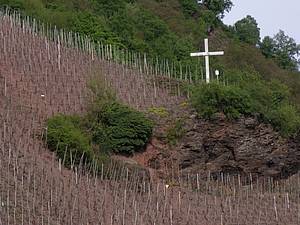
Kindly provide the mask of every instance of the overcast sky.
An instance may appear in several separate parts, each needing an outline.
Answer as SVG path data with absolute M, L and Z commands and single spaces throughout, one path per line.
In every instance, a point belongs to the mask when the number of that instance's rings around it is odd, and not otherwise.
M 243 18 L 247 15 L 250 15 L 254 17 L 258 23 L 258 24 L 261 29 L 261 38 L 267 35 L 273 37 L 273 35 L 277 33 L 279 29 L 284 30 L 286 34 L 295 39 L 298 44 L 300 44 L 300 0 L 232 0 L 234 6 L 229 14 L 227 14 L 223 21 L 226 24 L 232 25 L 237 21 Z

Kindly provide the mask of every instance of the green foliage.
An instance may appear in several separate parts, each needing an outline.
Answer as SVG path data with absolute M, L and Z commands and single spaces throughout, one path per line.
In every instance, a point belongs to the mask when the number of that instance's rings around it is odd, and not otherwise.
M 291 96 L 290 90 L 288 87 L 277 80 L 272 80 L 268 83 L 270 88 L 271 94 L 271 102 L 273 107 L 277 107 L 281 104 L 283 103 L 287 103 L 290 100 Z M 266 81 L 265 84 L 267 85 Z
M 100 146 L 100 149 L 106 152 L 112 152 L 126 154 L 131 154 L 142 149 L 148 142 L 152 134 L 153 124 L 143 113 L 130 108 L 122 104 L 117 101 L 115 93 L 112 92 L 111 89 L 105 88 L 104 82 L 102 78 L 97 76 L 90 81 L 88 85 L 90 92 L 90 100 L 88 113 L 84 119 L 84 125 L 91 135 L 94 143 Z
M 204 117 L 209 119 L 213 117 L 215 113 L 219 112 L 223 112 L 227 117 L 231 119 L 235 119 L 239 118 L 241 114 L 250 114 L 251 110 L 250 96 L 242 89 L 236 86 L 224 86 L 220 84 L 216 83 L 212 83 L 208 85 L 203 84 L 198 86 L 194 88 L 191 101 L 194 108 L 196 109 L 200 116 Z
M 92 132 L 93 141 L 99 145 L 103 149 L 108 151 L 112 151 L 116 153 L 131 154 L 142 149 L 146 145 L 150 138 L 152 134 L 152 130 L 153 126 L 152 122 L 143 115 L 143 113 L 134 110 L 117 102 L 106 102 L 100 108 L 95 108 L 91 115 L 88 117 L 93 119 L 89 123 L 89 128 Z
M 181 0 L 179 1 L 183 9 L 183 13 L 184 11 L 185 15 L 192 16 L 196 14 L 198 10 L 199 6 L 198 7 L 197 1 L 193 0 Z
M 300 129 L 300 118 L 299 113 L 295 107 L 295 106 L 287 104 L 282 104 L 284 105 L 280 105 L 276 108 L 271 110 L 266 116 L 267 118 L 277 130 L 281 131 L 281 134 L 287 137 L 295 134 L 299 133 Z
M 8 5 L 12 8 L 21 10 L 22 14 L 33 16 L 37 19 L 66 30 L 73 30 L 81 34 L 88 35 L 96 42 L 100 41 L 105 44 L 115 44 L 129 50 L 148 53 L 150 59 L 154 59 L 159 56 L 175 63 L 176 70 L 195 65 L 188 53 L 199 48 L 200 41 L 207 36 L 207 28 L 213 28 L 213 34 L 210 39 L 213 48 L 225 47 L 226 56 L 212 59 L 212 65 L 220 65 L 226 70 L 234 68 L 246 72 L 251 68 L 268 80 L 275 78 L 291 87 L 294 101 L 300 103 L 300 81 L 299 74 L 295 72 L 288 72 L 278 68 L 274 61 L 282 68 L 296 71 L 298 62 L 299 46 L 290 38 L 282 32 L 272 38 L 265 38 L 261 45 L 261 50 L 242 43 L 239 39 L 252 44 L 258 32 L 248 32 L 248 29 L 228 27 L 222 25 L 221 19 L 225 13 L 230 11 L 233 5 L 231 0 L 204 0 L 202 4 L 197 5 L 196 1 L 190 0 L 175 0 L 169 1 L 145 0 L 19 0 L 0 0 L 1 7 Z M 261 100 L 252 103 L 259 112 L 266 111 L 265 105 L 268 100 L 263 100 L 271 91 L 265 91 L 264 85 L 257 81 L 257 87 L 248 90 L 254 95 L 261 90 L 261 95 L 256 97 Z M 255 23 L 253 19 L 246 26 L 252 25 L 253 31 Z M 248 40 L 247 32 L 253 36 Z M 268 59 L 263 57 L 261 51 Z
M 175 123 L 170 126 L 167 130 L 166 135 L 167 140 L 170 145 L 176 145 L 181 138 L 183 137 L 186 132 L 185 128 L 184 127 L 184 120 L 182 119 L 176 119 Z
M 78 165 L 81 161 L 84 163 L 92 160 L 92 149 L 90 143 L 90 139 L 88 135 L 83 132 L 79 125 L 82 118 L 75 116 L 70 116 L 58 115 L 51 118 L 47 120 L 47 144 L 49 149 L 56 152 L 57 156 L 63 160 L 64 165 L 69 166 L 73 163 L 73 164 Z
M 11 8 L 16 10 L 20 9 L 24 9 L 24 1 L 22 0 L 0 0 L 0 5 L 9 5 L 10 7 Z
M 297 44 L 294 39 L 288 36 L 283 32 L 285 31 L 280 30 L 273 38 L 269 37 L 270 36 L 265 37 L 260 45 L 263 54 L 268 58 L 273 58 L 281 68 L 294 71 L 298 71 L 299 60 L 298 57 L 300 54 L 300 45 Z
M 291 96 L 290 90 L 287 86 L 276 80 L 266 81 L 261 79 L 257 73 L 253 72 L 248 72 L 237 70 L 231 70 L 228 79 L 230 83 L 234 83 L 237 85 L 230 85 L 226 86 L 216 83 L 194 87 L 191 100 L 193 106 L 197 111 L 200 116 L 208 119 L 213 118 L 214 114 L 218 112 L 222 112 L 230 119 L 238 119 L 241 115 L 250 116 L 256 116 L 264 122 L 269 123 L 284 136 L 290 136 L 295 134 L 299 131 L 300 125 L 300 115 L 295 106 L 290 102 Z
M 165 20 L 151 11 L 141 5 L 140 1 L 130 0 L 59 0 L 0 0 L 0 6 L 7 5 L 15 9 L 21 9 L 25 15 L 33 16 L 37 19 L 64 29 L 74 31 L 80 34 L 89 36 L 93 41 L 117 45 L 134 51 L 147 53 L 149 58 L 155 58 L 160 56 L 169 60 L 182 61 L 182 67 L 186 64 L 190 63 L 189 53 L 193 48 L 193 43 L 198 42 L 193 39 L 192 35 L 179 35 L 172 31 Z M 194 27 L 193 32 L 199 39 L 199 32 L 202 34 L 199 29 L 196 22 L 189 18 L 190 25 Z M 189 0 L 194 7 L 198 7 L 195 1 Z M 185 20 L 182 25 L 187 28 Z M 200 26 L 206 27 L 204 23 Z
M 131 48 L 135 48 L 134 42 L 133 41 L 135 38 L 135 30 L 134 19 L 133 21 L 132 17 L 128 17 L 127 11 L 124 10 L 124 11 L 118 13 L 111 17 L 109 24 L 113 33 L 115 33 L 120 39 L 123 44 Z
M 116 102 L 117 100 L 116 94 L 109 88 L 105 85 L 105 81 L 102 76 L 97 76 L 97 74 L 89 81 L 87 86 L 89 91 L 89 96 L 88 109 L 91 114 L 96 113 L 100 107 L 101 108 L 104 105 L 110 102 Z
M 170 114 L 169 113 L 166 108 L 162 107 L 151 107 L 153 108 L 149 108 L 148 111 L 149 113 L 160 116 L 161 117 L 166 117 Z
M 233 5 L 231 0 L 204 0 L 202 4 L 197 4 L 197 1 L 191 0 L 176 0 L 168 1 L 146 0 L 114 0 L 110 1 L 106 0 L 0 0 L 0 6 L 2 7 L 7 5 L 15 9 L 20 9 L 26 15 L 33 16 L 37 19 L 66 30 L 73 30 L 81 34 L 90 36 L 92 40 L 106 44 L 114 44 L 130 50 L 148 53 L 148 59 L 155 58 L 159 56 L 175 63 L 178 71 L 180 63 L 183 68 L 193 65 L 192 60 L 189 56 L 189 53 L 199 47 L 199 41 L 207 36 L 207 31 L 209 27 L 217 34 L 213 36 L 211 42 L 222 43 L 222 47 L 227 47 L 226 52 L 226 57 L 230 57 L 231 46 L 227 46 L 230 41 L 223 37 L 225 31 L 231 39 L 235 39 L 236 33 L 234 29 L 226 29 L 222 24 L 221 19 L 226 11 L 228 13 Z M 274 59 L 283 68 L 296 70 L 295 57 L 291 60 L 291 55 L 283 51 L 278 52 L 274 55 L 274 48 L 268 48 L 272 51 L 262 51 L 270 58 Z M 244 46 L 239 46 L 244 53 L 239 59 L 250 65 L 258 64 L 268 70 L 274 70 L 266 61 L 258 60 L 252 48 L 250 53 Z M 252 40 L 247 40 L 247 30 L 242 29 L 239 39 L 254 43 Z M 231 65 L 225 65 L 229 69 Z M 254 37 L 255 32 L 251 32 Z M 256 60 L 246 60 L 251 58 Z
M 219 18 L 223 18 L 226 12 L 229 12 L 233 6 L 233 4 L 231 0 L 203 0 L 203 4 L 210 10 L 214 12 Z
M 99 16 L 96 16 L 90 13 L 86 12 L 78 12 L 76 16 L 72 21 L 71 29 L 76 32 L 90 36 L 92 40 L 102 42 L 119 44 L 120 42 L 117 36 L 111 32 L 104 18 Z
M 291 95 L 290 91 L 287 86 L 276 80 L 268 82 L 260 80 L 256 80 L 256 82 L 245 84 L 243 85 L 245 88 L 251 95 L 253 99 L 253 112 L 259 114 L 261 118 L 264 122 L 269 123 L 284 136 L 290 136 L 295 135 L 299 131 L 300 125 L 300 115 L 295 106 L 290 101 Z
M 252 103 L 255 107 L 251 107 L 259 113 L 265 113 L 264 109 L 268 109 L 276 107 L 281 104 L 288 102 L 291 98 L 291 94 L 289 88 L 281 82 L 277 80 L 266 81 L 262 79 L 259 74 L 252 70 L 248 72 L 244 71 L 236 70 L 227 71 L 231 74 L 228 78 L 230 83 L 235 83 L 249 94 L 253 100 Z
M 70 166 L 71 164 L 78 165 L 81 161 L 82 163 L 99 162 L 105 162 L 109 154 L 113 152 L 117 153 L 128 154 L 141 150 L 148 142 L 152 134 L 153 124 L 144 114 L 128 107 L 117 102 L 115 94 L 109 89 L 105 88 L 104 82 L 102 78 L 98 76 L 89 82 L 88 86 L 90 91 L 87 114 L 83 117 L 75 116 L 58 115 L 48 119 L 47 123 L 48 129 L 46 140 L 49 149 L 56 152 L 57 156 L 62 159 L 65 165 Z
M 93 0 L 94 4 L 94 9 L 97 14 L 101 15 L 105 15 L 106 17 L 110 17 L 121 12 L 123 10 L 124 10 L 126 3 L 126 1 L 122 0 Z
M 236 22 L 234 26 L 235 28 L 235 30 L 240 40 L 244 42 L 255 46 L 255 45 L 259 43 L 260 39 L 260 30 L 256 21 L 255 18 L 252 17 L 248 15 L 248 16 Z
M 275 45 L 274 41 L 271 37 L 268 36 L 264 37 L 264 38 L 260 44 L 260 48 L 263 54 L 264 55 L 268 58 L 274 57 L 273 56 L 273 55 L 275 51 Z

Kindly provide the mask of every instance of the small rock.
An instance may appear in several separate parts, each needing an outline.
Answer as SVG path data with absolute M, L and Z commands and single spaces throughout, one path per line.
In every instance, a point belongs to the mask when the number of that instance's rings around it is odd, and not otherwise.
M 256 127 L 257 125 L 257 120 L 253 118 L 246 118 L 244 122 L 244 123 L 247 129 L 248 128 L 252 128 L 252 129 Z
M 194 119 L 198 116 L 194 114 L 193 114 L 189 117 L 192 119 Z

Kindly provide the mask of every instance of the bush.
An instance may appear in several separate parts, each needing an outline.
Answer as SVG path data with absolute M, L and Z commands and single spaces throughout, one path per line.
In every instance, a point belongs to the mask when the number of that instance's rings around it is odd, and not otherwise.
M 237 83 L 240 88 L 247 92 L 250 97 L 251 95 L 252 103 L 252 110 L 258 113 L 262 114 L 266 114 L 269 110 L 273 109 L 282 104 L 288 103 L 291 96 L 290 90 L 287 86 L 276 80 L 266 81 L 260 78 L 259 74 L 252 72 L 247 72 L 235 71 L 230 75 L 233 83 Z
M 46 139 L 47 145 L 50 150 L 55 151 L 58 157 L 63 160 L 64 165 L 68 167 L 71 165 L 78 165 L 81 163 L 106 163 L 109 155 L 112 151 L 116 153 L 130 154 L 143 148 L 149 140 L 152 134 L 153 125 L 151 121 L 145 117 L 143 113 L 134 110 L 117 102 L 115 94 L 109 89 L 105 87 L 102 78 L 98 76 L 89 83 L 89 91 L 88 112 L 84 117 L 60 115 L 55 116 L 47 120 L 48 131 Z
M 89 116 L 88 123 L 89 128 L 92 132 L 93 142 L 97 143 L 103 149 L 107 151 L 112 151 L 116 153 L 131 154 L 142 149 L 147 143 L 152 135 L 152 131 L 153 125 L 151 121 L 145 117 L 143 113 L 134 110 L 115 101 L 107 102 L 102 105 L 96 109 L 95 107 L 93 111 Z
M 148 142 L 152 134 L 153 124 L 149 119 L 145 117 L 143 113 L 130 108 L 118 102 L 115 93 L 104 85 L 104 81 L 100 76 L 96 76 L 89 83 L 90 97 L 91 101 L 89 102 L 88 113 L 84 119 L 84 125 L 91 134 L 93 143 L 99 145 L 101 151 L 127 154 L 131 154 L 136 151 L 141 150 Z
M 238 118 L 242 115 L 249 116 L 256 116 L 264 122 L 271 124 L 272 126 L 284 136 L 291 136 L 297 133 L 300 128 L 300 117 L 297 108 L 290 102 L 291 94 L 289 89 L 287 86 L 276 80 L 266 81 L 261 79 L 258 73 L 248 71 L 232 70 L 226 78 L 227 78 L 230 83 L 234 83 L 237 85 L 232 85 L 224 86 L 217 83 L 213 83 L 208 85 L 202 85 L 193 88 L 191 101 L 193 106 L 197 111 L 200 116 L 210 119 L 218 112 L 222 112 L 230 119 L 234 119 Z
M 184 14 L 186 14 L 188 16 L 192 16 L 197 13 L 199 7 L 196 1 L 192 0 L 180 0 L 180 3 L 182 7 Z
M 266 119 L 270 121 L 270 122 L 276 129 L 280 131 L 282 135 L 286 137 L 291 136 L 297 134 L 300 130 L 300 118 L 299 114 L 294 106 L 286 104 L 284 104 L 271 111 L 266 115 Z
M 23 11 L 24 7 L 24 3 L 23 0 L 0 0 L 0 5 L 7 5 L 12 9 L 17 10 L 22 9 Z
M 167 109 L 163 107 L 151 107 L 153 108 L 149 108 L 148 111 L 151 114 L 161 117 L 168 117 L 169 115 L 169 113 Z
M 231 119 L 235 119 L 239 118 L 241 114 L 251 114 L 251 101 L 249 95 L 244 91 L 240 88 L 236 86 L 224 86 L 220 84 L 216 83 L 212 83 L 208 85 L 203 84 L 192 89 L 192 106 L 196 109 L 200 116 L 209 119 L 213 117 L 215 113 L 219 112 L 223 112 L 227 117 Z
M 76 166 L 81 162 L 79 161 L 86 162 L 92 160 L 92 149 L 88 135 L 83 132 L 79 125 L 81 118 L 76 116 L 57 115 L 47 120 L 47 144 L 49 149 L 56 152 L 57 156 L 63 160 L 65 166 L 70 166 L 73 162 Z
M 183 137 L 186 132 L 185 128 L 184 127 L 184 120 L 182 119 L 177 119 L 173 125 L 172 125 L 168 128 L 166 137 L 169 144 L 172 145 L 176 145 L 181 138 Z

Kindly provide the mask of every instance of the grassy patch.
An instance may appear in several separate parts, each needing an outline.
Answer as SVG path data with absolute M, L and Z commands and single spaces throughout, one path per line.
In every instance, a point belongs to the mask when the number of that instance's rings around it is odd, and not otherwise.
M 77 116 L 72 116 L 58 115 L 51 118 L 47 121 L 47 144 L 49 149 L 56 152 L 57 156 L 62 159 L 63 164 L 67 166 L 74 164 L 79 165 L 80 161 L 85 162 L 91 161 L 93 157 L 91 142 L 91 137 L 83 131 L 79 125 L 81 120 L 81 118 Z
M 184 127 L 184 120 L 182 119 L 178 119 L 167 129 L 166 136 L 167 140 L 170 145 L 176 145 L 181 138 L 183 137 L 186 132 L 185 128 Z
M 151 107 L 153 108 L 149 108 L 148 111 L 150 114 L 156 115 L 160 117 L 168 117 L 169 115 L 169 113 L 166 108 L 162 107 Z

